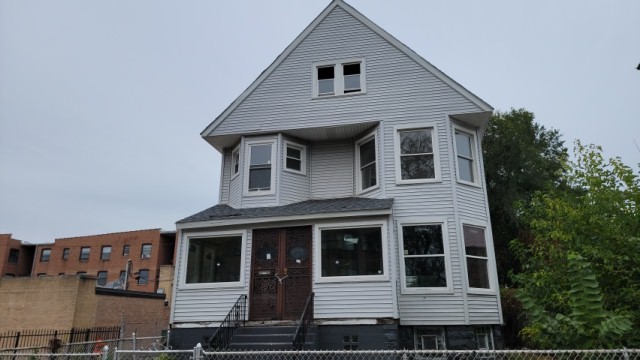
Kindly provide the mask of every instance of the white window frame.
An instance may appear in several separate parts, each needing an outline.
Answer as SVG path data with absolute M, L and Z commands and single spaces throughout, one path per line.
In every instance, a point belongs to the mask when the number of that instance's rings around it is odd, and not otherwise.
M 447 219 L 435 217 L 412 217 L 408 218 L 401 218 L 397 220 L 397 230 L 399 249 L 399 259 L 400 269 L 401 291 L 402 294 L 449 294 L 453 293 L 452 269 L 451 264 L 450 245 Z M 421 225 L 441 225 L 442 231 L 446 277 L 447 287 L 406 287 L 406 271 L 404 259 L 404 244 L 402 232 L 403 226 L 417 226 Z
M 315 279 L 315 283 L 345 283 L 383 281 L 389 281 L 390 277 L 389 272 L 388 260 L 387 223 L 385 220 L 380 220 L 376 221 L 348 222 L 327 223 L 314 226 L 315 245 L 314 250 L 318 258 L 314 265 Z M 343 276 L 322 276 L 322 230 L 335 230 L 361 228 L 368 227 L 380 227 L 381 231 L 382 262 L 383 274 L 379 275 L 365 275 Z
M 283 169 L 288 172 L 304 175 L 306 175 L 307 166 L 306 163 L 307 149 L 305 145 L 298 144 L 291 141 L 286 140 L 284 141 L 283 162 Z M 301 154 L 300 163 L 301 161 L 301 167 L 300 171 L 293 169 L 287 167 L 287 148 L 291 148 L 299 150 Z
M 372 191 L 377 189 L 380 187 L 379 164 L 380 158 L 379 154 L 377 130 L 374 131 L 366 135 L 358 140 L 355 144 L 355 172 L 356 190 L 356 194 L 360 194 Z M 373 139 L 374 140 L 375 156 L 375 163 L 376 185 L 363 189 L 362 186 L 362 179 L 360 159 L 360 149 L 361 145 L 368 142 Z
M 183 234 L 181 250 L 181 260 L 183 265 L 179 268 L 181 270 L 179 288 L 182 289 L 207 289 L 230 288 L 245 288 L 245 268 L 246 264 L 245 262 L 247 242 L 247 230 L 238 230 L 236 231 L 221 231 L 187 234 Z M 190 284 L 186 282 L 189 244 L 191 239 L 196 239 L 222 237 L 227 237 L 229 236 L 241 236 L 240 274 L 239 281 L 235 282 L 207 283 L 192 283 Z
M 240 146 L 238 145 L 232 150 L 231 157 L 231 179 L 235 178 L 239 175 L 240 171 Z M 237 172 L 235 171 L 236 165 L 238 169 Z
M 461 260 L 466 281 L 467 292 L 475 294 L 496 294 L 496 284 L 494 280 L 496 276 L 495 262 L 493 254 L 493 243 L 489 240 L 488 224 L 485 222 L 464 219 L 460 221 L 459 230 L 462 248 L 463 257 Z M 469 226 L 484 229 L 485 244 L 487 253 L 486 261 L 487 259 L 487 274 L 489 282 L 489 288 L 477 288 L 469 286 L 469 276 L 467 264 L 467 258 L 464 234 L 464 226 Z M 469 255 L 469 257 L 476 258 L 484 258 L 479 256 Z
M 493 331 L 492 327 L 487 325 L 487 326 L 473 326 L 474 335 L 474 339 L 478 350 L 494 350 L 494 344 Z M 489 348 L 484 348 L 480 347 L 479 338 L 480 334 L 486 336 Z
M 270 139 L 268 140 L 249 140 L 245 142 L 244 167 L 244 190 L 243 192 L 244 196 L 258 196 L 275 194 L 275 187 L 276 173 L 278 169 L 277 162 L 277 139 Z M 249 181 L 251 161 L 251 156 L 252 146 L 258 146 L 261 145 L 271 145 L 271 164 L 270 189 L 268 190 L 249 191 Z
M 438 128 L 436 123 L 427 122 L 413 125 L 394 126 L 394 152 L 395 166 L 396 184 L 410 184 L 429 183 L 440 182 L 441 180 L 440 162 L 438 140 Z M 400 133 L 401 131 L 414 130 L 422 130 L 425 129 L 430 129 L 432 133 L 432 142 L 434 165 L 434 178 L 416 179 L 402 179 L 401 162 Z
M 455 157 L 454 162 L 455 166 L 456 178 L 458 182 L 463 184 L 470 185 L 478 187 L 480 186 L 479 178 L 478 161 L 477 140 L 475 131 L 456 125 L 453 125 L 453 135 L 454 155 Z M 461 155 L 458 155 L 457 143 L 456 138 L 456 133 L 462 133 L 471 137 L 472 169 L 473 182 L 468 181 L 460 178 L 460 171 L 458 159 Z
M 332 98 L 338 96 L 349 96 L 362 94 L 366 93 L 366 62 L 365 58 L 349 58 L 331 61 L 314 62 L 312 65 L 312 98 L 316 99 L 325 98 Z M 344 84 L 343 65 L 351 64 L 352 63 L 360 63 L 360 91 L 344 93 Z M 331 94 L 319 94 L 318 87 L 318 82 L 317 69 L 321 67 L 326 67 L 328 66 L 334 66 L 334 92 Z

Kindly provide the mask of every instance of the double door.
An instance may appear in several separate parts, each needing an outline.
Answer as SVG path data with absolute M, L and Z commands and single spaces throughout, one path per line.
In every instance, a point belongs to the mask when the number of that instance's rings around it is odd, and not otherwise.
M 297 320 L 301 314 L 312 288 L 311 279 L 311 226 L 273 229 L 259 229 L 253 230 L 252 239 L 252 256 L 250 302 L 250 320 Z

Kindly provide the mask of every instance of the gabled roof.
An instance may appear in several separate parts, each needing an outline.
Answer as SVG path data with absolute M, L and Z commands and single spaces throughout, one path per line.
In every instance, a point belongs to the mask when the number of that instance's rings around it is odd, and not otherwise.
M 351 212 L 375 211 L 380 210 L 387 210 L 391 209 L 393 203 L 393 199 L 382 199 L 351 197 L 343 198 L 316 200 L 309 200 L 281 206 L 249 208 L 241 208 L 237 209 L 225 204 L 219 204 L 177 222 L 178 224 L 196 222 L 222 220 L 227 221 L 232 220 L 266 218 L 299 217 L 307 215 L 333 214 Z
M 271 65 L 264 70 L 256 80 L 235 100 L 209 125 L 201 132 L 201 136 L 205 137 L 210 135 L 218 126 L 222 122 L 268 77 L 325 18 L 329 15 L 334 8 L 339 7 L 344 10 L 398 49 L 404 53 L 410 58 L 430 72 L 437 78 L 444 82 L 481 109 L 486 112 L 492 112 L 493 108 L 481 99 L 466 89 L 408 47 L 342 0 L 333 0 L 274 61 Z

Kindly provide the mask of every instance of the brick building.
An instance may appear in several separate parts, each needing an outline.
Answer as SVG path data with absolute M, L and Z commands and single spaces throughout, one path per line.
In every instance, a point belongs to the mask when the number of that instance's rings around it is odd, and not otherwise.
M 30 276 L 34 257 L 36 245 L 26 243 L 16 239 L 13 239 L 12 234 L 0 234 L 0 276 Z
M 160 269 L 162 265 L 172 265 L 175 242 L 175 232 L 164 232 L 159 229 L 144 230 L 56 239 L 54 243 L 38 244 L 35 250 L 35 255 L 31 276 L 84 275 L 95 276 L 97 280 L 97 285 L 110 286 L 122 284 L 126 290 L 145 292 L 158 292 L 170 293 L 170 289 L 159 288 L 160 278 Z M 128 267 L 129 273 L 125 273 Z
M 169 308 L 164 295 L 145 292 L 116 290 L 96 287 L 96 279 L 92 277 L 75 275 L 77 276 L 31 277 L 4 277 L 0 278 L 0 333 L 36 329 L 58 329 L 62 330 L 100 326 L 121 326 L 124 334 L 130 336 L 133 331 L 139 336 L 157 336 L 167 329 Z

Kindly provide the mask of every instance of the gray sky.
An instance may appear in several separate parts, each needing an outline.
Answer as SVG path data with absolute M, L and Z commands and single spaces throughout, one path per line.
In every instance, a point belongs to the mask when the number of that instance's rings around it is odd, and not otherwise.
M 64 1 L 0 0 L 0 233 L 13 233 L 15 238 L 37 243 L 66 237 L 151 228 L 175 229 L 175 221 L 218 203 L 219 154 L 198 136 L 275 58 L 320 12 L 330 1 L 160 1 L 154 0 Z M 640 1 L 448 1 L 415 1 L 347 0 L 351 5 L 499 111 L 523 107 L 535 113 L 538 123 L 561 130 L 570 149 L 574 139 L 602 145 L 607 156 L 621 156 L 629 166 L 640 163 L 640 153 L 633 141 L 640 143 L 640 71 L 634 70 L 640 61 Z

